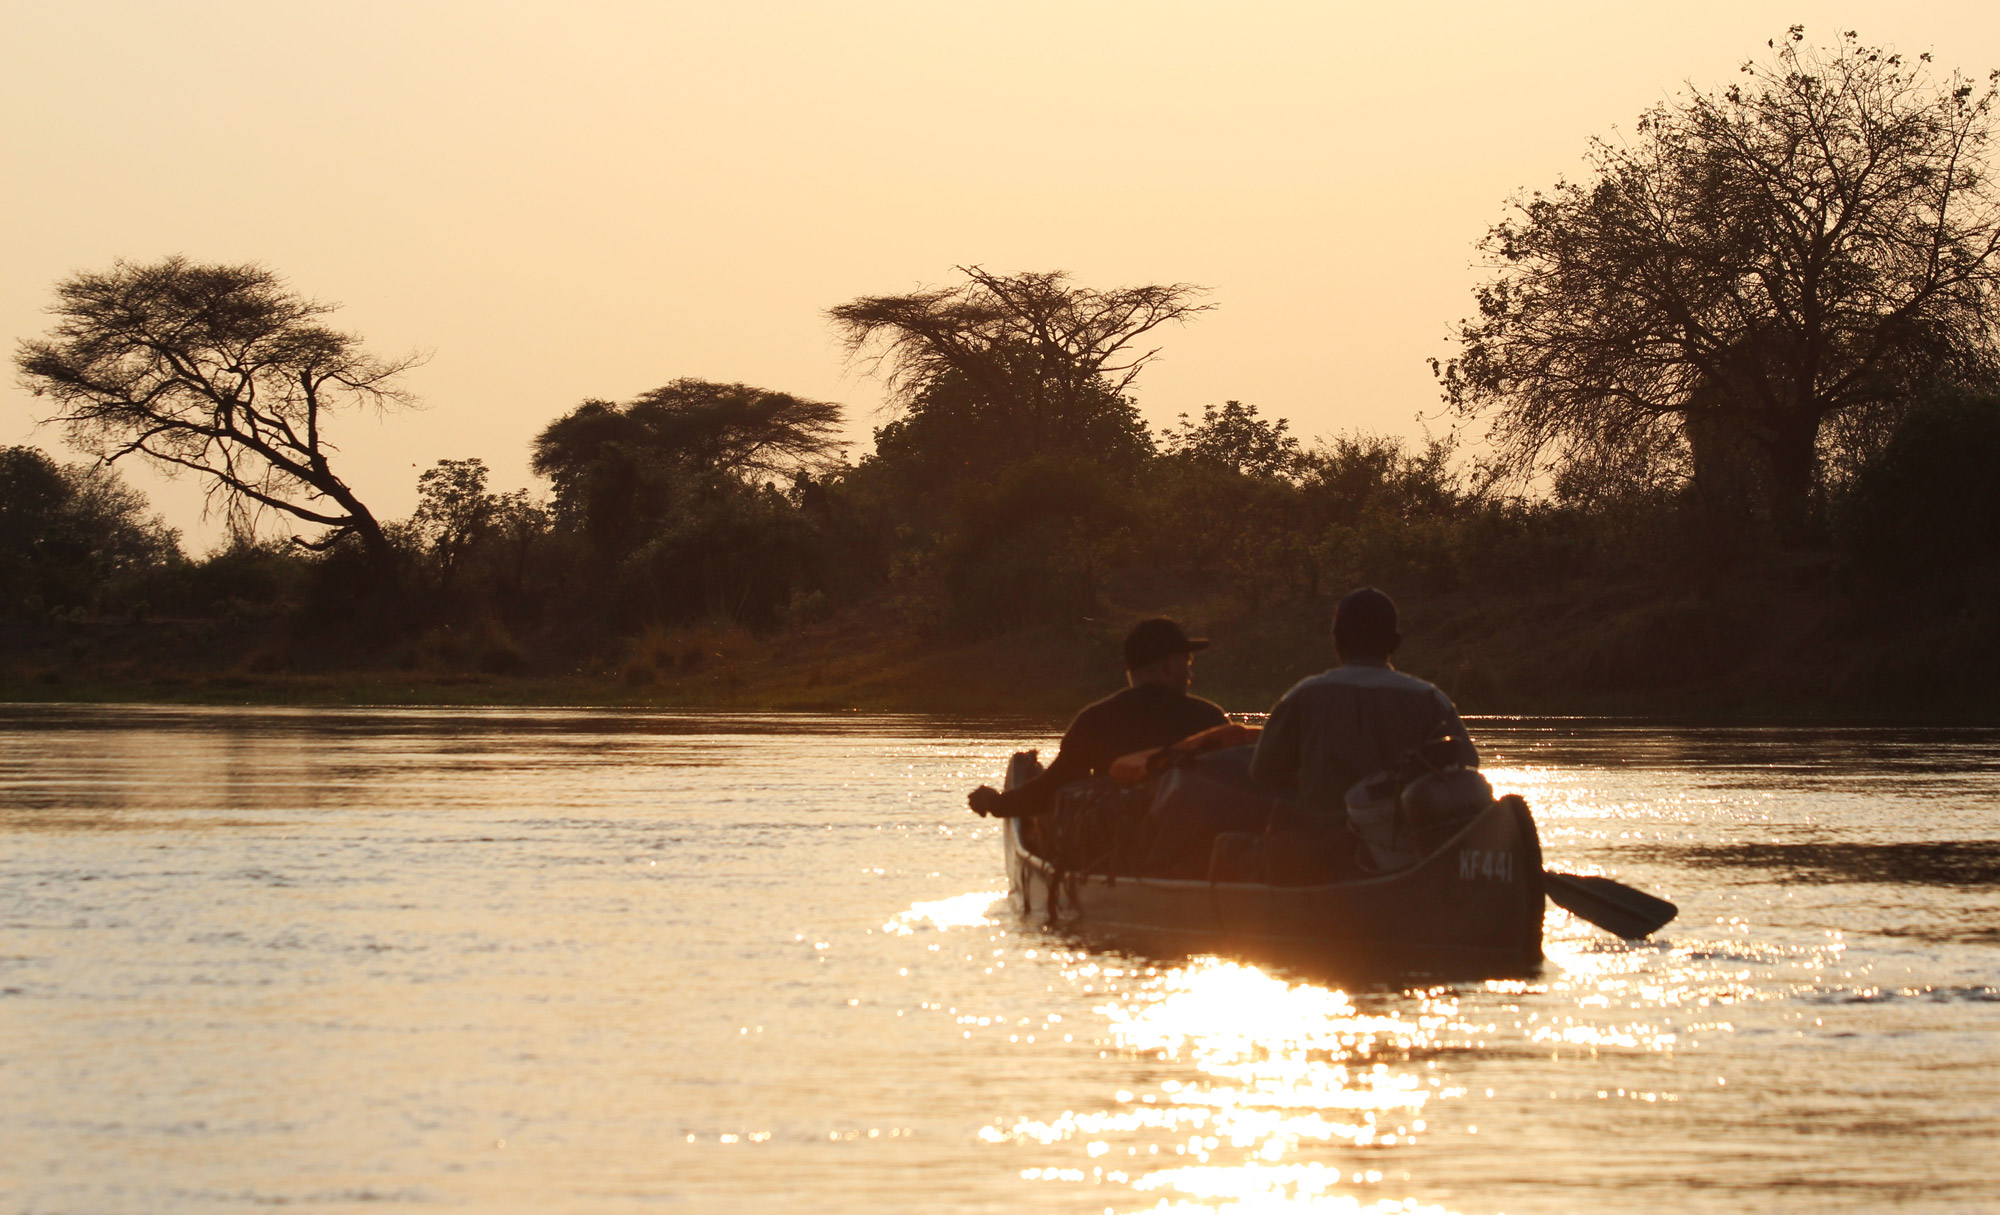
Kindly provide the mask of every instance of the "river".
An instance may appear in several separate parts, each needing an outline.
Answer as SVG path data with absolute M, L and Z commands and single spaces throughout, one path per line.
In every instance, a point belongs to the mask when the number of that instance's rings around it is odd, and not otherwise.
M 1681 917 L 1649 942 L 1627 945 L 1551 908 L 1545 968 L 1533 979 L 1347 989 L 1216 958 L 1169 961 L 1092 952 L 1009 913 L 995 826 L 963 810 L 964 789 L 997 776 L 1017 745 L 1053 746 L 1049 721 L 539 710 L 322 710 L 0 706 L 0 1211 L 47 1215 L 303 1208 L 308 1210 L 998 1212 L 1583 1212 L 2000 1210 L 2000 730 L 1693 728 L 1587 719 L 1473 719 L 1491 780 L 1535 806 L 1550 866 L 1611 875 L 1679 902 Z

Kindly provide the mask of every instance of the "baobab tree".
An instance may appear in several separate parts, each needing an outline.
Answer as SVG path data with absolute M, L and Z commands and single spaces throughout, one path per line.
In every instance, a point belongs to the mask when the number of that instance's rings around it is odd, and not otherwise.
M 1779 536 L 1794 542 L 1809 534 L 1826 458 L 1841 439 L 1880 433 L 1909 402 L 1938 387 L 1987 380 L 2000 365 L 2000 194 L 1987 167 L 1988 126 L 2000 72 L 1981 87 L 1961 76 L 1934 77 L 1927 54 L 1912 61 L 1862 44 L 1851 31 L 1829 49 L 1814 49 L 1795 26 L 1764 61 L 1744 64 L 1742 81 L 1654 107 L 1643 116 L 1631 141 L 1593 143 L 1589 178 L 1520 199 L 1482 243 L 1496 270 L 1477 295 L 1478 315 L 1460 324 L 1458 357 L 1438 369 L 1447 397 L 1463 414 L 1489 416 L 1501 448 L 1520 468 L 1592 461 L 1609 451 L 1658 451 L 1663 438 L 1691 460 L 1697 479 L 1710 456 L 1749 452 Z

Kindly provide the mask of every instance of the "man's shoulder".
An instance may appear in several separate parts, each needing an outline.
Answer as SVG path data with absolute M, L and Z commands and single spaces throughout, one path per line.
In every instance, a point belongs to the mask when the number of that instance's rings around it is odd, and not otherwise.
M 1127 686 L 1090 703 L 1079 710 L 1072 722 L 1071 730 L 1108 718 L 1122 715 L 1131 711 L 1134 694 L 1140 689 Z
M 1086 705 L 1078 712 L 1078 717 L 1107 710 L 1127 702 L 1138 689 L 1129 686 L 1120 689 Z
M 1302 680 L 1286 693 L 1285 699 L 1346 695 L 1351 690 L 1387 689 L 1443 698 L 1445 693 L 1429 682 L 1390 667 L 1355 663 L 1334 668 Z
M 1228 717 L 1222 706 L 1203 695 L 1195 695 L 1190 691 L 1175 691 L 1167 699 L 1186 709 L 1199 709 L 1205 713 L 1213 713 L 1219 717 Z
M 1212 716 L 1218 721 L 1227 721 L 1226 712 L 1218 705 L 1203 698 L 1148 684 L 1140 684 L 1122 689 L 1086 706 L 1077 714 L 1076 722 L 1143 711 L 1158 712 L 1161 705 L 1191 715 Z
M 1185 705 L 1185 710 L 1192 716 L 1197 718 L 1212 719 L 1218 724 L 1226 724 L 1229 719 L 1226 711 L 1219 705 L 1204 698 L 1183 693 L 1181 698 Z

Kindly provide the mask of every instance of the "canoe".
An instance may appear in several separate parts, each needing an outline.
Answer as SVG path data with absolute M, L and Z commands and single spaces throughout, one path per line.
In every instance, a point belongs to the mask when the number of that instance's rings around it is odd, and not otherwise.
M 1020 819 L 1005 819 L 1002 837 L 1012 901 L 1017 911 L 1055 930 L 1148 954 L 1201 952 L 1322 965 L 1341 970 L 1487 974 L 1495 977 L 1533 972 L 1541 963 L 1544 895 L 1539 837 L 1530 810 L 1519 797 L 1505 797 L 1488 807 L 1432 854 L 1406 870 L 1367 879 L 1308 886 L 1155 878 L 1064 872 L 1026 846 Z

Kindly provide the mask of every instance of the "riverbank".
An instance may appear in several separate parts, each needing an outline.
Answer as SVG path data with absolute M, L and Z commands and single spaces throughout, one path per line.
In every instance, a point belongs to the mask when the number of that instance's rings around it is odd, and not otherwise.
M 824 620 L 761 636 L 725 624 L 656 631 L 588 646 L 574 637 L 509 633 L 491 622 L 372 645 L 273 618 L 182 621 L 109 619 L 16 624 L 0 630 L 0 700 L 34 701 L 303 704 L 602 705 L 790 710 L 1064 714 L 1120 685 L 1119 640 L 1128 622 L 1151 612 L 1169 612 L 1215 642 L 1197 661 L 1196 690 L 1236 712 L 1264 711 L 1296 680 L 1333 664 L 1326 599 L 1249 604 L 1189 580 L 1113 579 L 1100 618 L 971 639 L 926 634 L 883 603 L 862 604 Z M 2000 634 L 1990 609 L 1901 618 L 1833 585 L 1839 573 L 1810 563 L 1700 584 L 1657 579 L 1496 595 L 1402 593 L 1407 639 L 1397 665 L 1440 684 L 1467 713 L 1629 715 L 1711 720 L 1994 722 L 2000 715 L 1990 689 L 2000 684 Z

